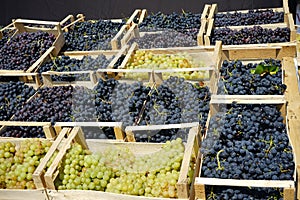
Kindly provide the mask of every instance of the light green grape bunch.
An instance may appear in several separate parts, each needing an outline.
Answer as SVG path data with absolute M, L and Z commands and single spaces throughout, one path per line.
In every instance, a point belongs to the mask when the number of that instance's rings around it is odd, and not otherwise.
M 72 189 L 95 190 L 122 194 L 137 195 L 153 197 L 177 197 L 177 184 L 184 152 L 184 146 L 181 139 L 178 139 L 166 142 L 159 151 L 149 154 L 136 155 L 128 148 L 124 146 L 107 148 L 102 152 L 92 153 L 84 149 L 78 144 L 73 144 L 66 154 L 62 162 L 59 179 L 55 182 L 57 189 Z
M 160 70 L 169 69 L 192 68 L 198 68 L 206 66 L 202 61 L 195 59 L 187 53 L 167 54 L 154 54 L 148 51 L 142 50 L 137 50 L 133 56 L 131 57 L 126 65 L 126 69 L 153 69 Z M 205 80 L 209 78 L 209 74 L 208 71 L 200 71 L 196 71 L 174 72 L 163 72 L 163 79 L 167 79 L 171 76 L 175 76 L 182 77 L 188 80 Z M 139 80 L 148 80 L 148 73 L 142 73 L 126 73 L 124 78 Z
M 10 142 L 0 143 L 0 176 L 1 188 L 8 189 L 36 189 L 33 181 L 32 175 L 39 164 L 41 160 L 46 154 L 50 147 L 52 143 L 47 140 L 33 139 L 27 139 L 22 141 L 18 147 L 14 144 Z

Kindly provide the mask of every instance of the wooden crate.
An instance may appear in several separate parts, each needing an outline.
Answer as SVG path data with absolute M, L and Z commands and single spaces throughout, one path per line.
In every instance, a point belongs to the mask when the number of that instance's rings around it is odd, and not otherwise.
M 212 88 L 216 89 L 212 94 L 212 98 L 214 98 L 216 102 L 217 101 L 223 102 L 222 101 L 226 102 L 235 101 L 239 102 L 240 100 L 247 101 L 250 103 L 253 101 L 258 100 L 264 100 L 269 101 L 276 100 L 283 101 L 285 100 L 285 96 L 284 94 L 282 95 L 230 95 L 224 94 L 226 95 L 221 94 L 218 94 L 218 86 L 221 81 L 221 77 L 219 72 L 218 75 L 218 77 L 216 82 L 215 83 L 216 85 Z M 264 58 L 258 59 L 251 59 L 245 58 L 247 59 L 238 59 L 245 65 L 248 63 L 257 63 L 257 64 L 263 61 Z M 285 70 L 288 70 L 288 68 L 283 61 L 284 60 L 280 60 L 282 61 L 282 83 L 285 83 Z M 224 60 L 228 60 L 228 59 L 223 57 L 222 62 L 222 64 Z M 266 59 L 271 57 L 265 57 Z M 221 69 L 220 67 L 219 71 Z M 263 56 L 266 54 L 262 55 Z
M 117 34 L 121 35 L 123 32 L 123 36 L 121 40 L 115 39 L 112 44 L 114 50 L 121 47 L 119 46 L 123 47 L 127 44 L 133 39 L 142 37 L 146 34 L 150 34 L 163 33 L 163 31 L 153 31 L 148 32 L 140 31 L 138 25 L 142 22 L 140 19 L 138 23 L 133 23 L 132 24 L 132 19 L 127 20 L 131 22 L 131 23 L 126 23 L 127 26 L 122 27 L 121 31 Z M 203 39 L 206 29 L 207 17 L 211 8 L 210 4 L 206 4 L 203 9 L 201 16 L 199 20 L 201 24 L 197 36 L 197 44 L 200 45 L 204 45 Z M 143 20 L 147 15 L 148 14 L 146 9 L 145 9 L 141 11 L 136 10 L 134 14 L 133 14 L 131 18 L 133 18 L 135 13 L 140 12 L 141 19 Z
M 12 26 L 13 24 L 14 28 L 10 28 L 11 26 L 10 24 L 8 28 L 12 29 L 10 30 L 15 30 L 14 34 L 11 36 L 13 37 L 18 34 L 25 32 L 33 32 L 42 31 L 50 33 L 55 35 L 56 39 L 51 47 L 37 60 L 26 70 L 0 70 L 0 76 L 5 77 L 17 77 L 18 79 L 27 83 L 30 83 L 36 86 L 40 86 L 40 83 L 38 79 L 37 74 L 34 73 L 37 69 L 45 60 L 48 54 L 57 55 L 64 44 L 65 40 L 59 23 L 57 22 L 46 21 L 32 20 L 21 19 L 20 19 L 13 20 Z M 31 26 L 26 25 L 28 24 L 37 25 L 52 25 L 56 27 L 52 29 L 50 28 L 43 28 Z
M 13 34 L 16 30 L 14 26 L 13 22 L 7 25 L 1 29 L 0 30 L 0 41 L 3 37 L 4 36 L 9 36 L 13 35 Z
M 63 72 L 51 71 L 43 72 L 41 75 L 42 80 L 44 85 L 49 85 L 47 86 L 56 85 L 64 85 L 68 84 L 73 83 L 77 85 L 84 85 L 82 86 L 95 85 L 98 81 L 98 77 L 96 76 L 96 72 L 93 70 L 81 70 L 79 71 L 69 71 Z M 98 56 L 102 54 L 108 59 L 110 59 L 113 57 L 119 57 L 119 51 L 112 51 L 108 50 L 108 51 L 99 50 L 97 51 L 82 51 L 64 52 L 63 55 L 68 56 L 71 58 L 78 59 L 83 59 L 84 56 L 92 56 L 90 57 L 95 58 Z M 76 80 L 71 82 L 61 81 L 54 81 L 51 76 L 51 75 L 62 76 L 79 76 L 81 75 L 89 77 L 89 80 Z M 50 54 L 49 53 L 44 62 L 51 61 L 54 57 Z M 113 59 L 107 67 L 110 66 L 114 66 L 115 62 L 117 62 L 117 60 Z
M 272 24 L 258 25 L 262 27 L 262 28 L 275 29 L 278 27 L 282 28 L 286 28 L 286 27 L 290 28 L 290 38 L 289 42 L 291 43 L 295 43 L 296 39 L 296 30 L 292 14 L 288 14 L 287 17 L 288 21 L 283 23 Z M 213 29 L 218 29 L 222 27 L 214 27 L 214 19 L 208 19 L 206 33 L 204 37 L 204 44 L 207 46 L 211 45 L 211 40 Z M 279 46 L 285 43 L 268 43 L 266 44 L 248 44 L 248 47 L 263 46 L 269 46 L 270 44 L 276 46 L 274 45 Z M 228 28 L 236 30 L 239 30 L 243 28 L 249 28 L 254 26 L 255 25 L 250 25 L 248 26 L 228 26 Z M 240 46 L 240 45 L 224 45 L 224 49 L 227 46 L 231 47 L 232 48 Z
M 38 188 L 36 189 L 24 189 L 26 190 L 20 189 L 0 189 L 0 198 L 6 200 L 31 200 L 36 199 L 45 200 L 49 200 L 46 190 L 43 188 Z M 0 143 L 11 142 L 15 144 L 18 147 L 22 141 L 23 141 L 29 138 L 0 138 Z M 42 139 L 40 140 L 44 140 L 46 139 Z
M 288 0 L 283 0 L 282 3 L 283 6 L 278 8 L 269 8 L 259 9 L 255 9 L 253 10 L 258 10 L 263 11 L 269 9 L 273 10 L 275 12 L 283 12 L 284 14 L 284 22 L 287 22 L 288 20 L 288 19 L 287 15 L 290 14 L 288 3 Z M 211 7 L 210 11 L 209 9 L 209 14 L 207 18 L 209 19 L 213 19 L 215 14 L 219 14 L 234 13 L 236 12 L 241 13 L 247 13 L 250 11 L 248 10 L 238 10 L 234 11 L 218 12 L 218 8 L 217 4 L 212 4 Z
M 45 133 L 45 138 L 49 139 L 53 139 L 56 137 L 56 133 L 53 127 L 50 122 L 28 122 L 10 121 L 0 121 L 0 133 L 2 133 L 9 127 L 17 127 L 21 126 L 30 127 L 34 127 L 38 126 L 39 127 L 43 127 L 44 135 Z M 8 137 L 0 137 L 0 140 L 4 138 L 6 138 Z
M 133 21 L 135 17 L 139 17 L 140 18 L 139 23 L 142 22 L 143 19 L 145 15 L 146 11 L 145 9 L 141 10 L 140 9 L 136 9 L 127 21 L 120 29 L 116 35 L 114 36 L 110 42 L 111 48 L 113 50 L 119 50 L 121 47 L 120 42 L 122 38 L 126 33 L 131 26 L 135 24 Z M 64 18 L 60 23 L 64 32 L 69 32 L 67 31 L 73 30 L 74 26 L 78 23 L 83 22 L 87 19 L 84 18 L 86 18 L 84 14 L 77 14 L 75 19 L 74 15 L 69 15 Z M 108 19 L 104 21 L 111 21 L 117 23 L 121 23 L 123 19 Z M 88 52 L 90 51 L 66 51 L 65 53 L 69 54 L 73 54 L 73 52 L 77 53 L 78 52 Z M 95 20 L 86 20 L 89 22 L 93 24 Z M 102 50 L 94 50 L 90 52 L 93 52 L 100 51 Z M 66 23 L 68 23 L 66 22 L 71 22 L 64 26 L 62 25 Z
M 284 188 L 284 200 L 293 200 L 295 196 L 296 167 L 293 181 L 279 180 L 252 180 L 232 179 L 210 178 L 202 177 L 201 174 L 202 164 L 201 162 L 199 173 L 195 179 L 195 195 L 196 199 L 206 199 L 205 190 L 205 186 L 209 185 L 216 186 L 251 187 L 256 187 L 279 188 Z M 294 162 L 297 163 L 297 159 L 295 153 L 295 149 L 292 142 L 295 138 L 289 133 L 289 124 L 287 114 L 287 101 L 269 100 L 256 100 L 250 102 L 246 100 L 242 100 L 237 104 L 270 104 L 277 105 L 278 109 L 282 113 L 282 117 L 284 117 L 284 123 L 286 124 L 286 128 L 289 140 L 293 150 L 294 158 Z M 207 128 L 209 125 L 210 117 L 215 115 L 219 110 L 219 106 L 223 106 L 227 104 L 230 104 L 234 101 L 227 101 L 221 102 L 217 100 L 211 99 L 211 106 L 209 118 L 207 122 Z M 201 159 L 202 161 L 203 156 L 202 154 Z M 205 139 L 206 135 L 205 133 L 204 140 Z
M 12 81 L 10 80 L 18 80 L 23 82 L 27 84 L 26 85 L 32 86 L 35 90 L 36 89 L 41 86 L 41 84 L 38 73 L 32 72 L 31 74 L 30 72 L 28 73 L 9 71 L 5 71 L 4 73 L 1 69 L 0 72 L 0 83 Z
M 112 127 L 114 130 L 116 140 L 125 140 L 125 129 L 123 126 L 122 122 L 56 122 L 54 126 L 55 130 L 59 133 L 63 128 L 68 127 L 81 127 L 83 130 L 85 126 L 86 127 L 100 127 L 98 128 L 107 127 Z M 83 132 L 84 134 L 84 129 Z
M 161 148 L 162 144 L 126 142 L 91 140 L 85 141 L 80 127 L 75 127 L 72 129 L 68 129 L 64 128 L 57 139 L 51 147 L 51 151 L 45 157 L 38 167 L 34 174 L 34 178 L 36 185 L 40 185 L 42 187 L 46 184 L 47 194 L 52 199 L 67 199 L 72 198 L 80 200 L 86 199 L 85 200 L 98 198 L 103 199 L 162 199 L 160 198 L 149 198 L 138 196 L 116 194 L 105 192 L 96 191 L 68 190 L 55 190 L 54 181 L 58 175 L 58 163 L 63 157 L 73 141 L 78 142 L 85 149 L 90 149 L 92 152 L 103 151 L 108 147 L 127 147 L 137 155 L 143 155 L 155 152 Z M 198 154 L 200 138 L 199 137 L 197 128 L 191 128 L 189 134 L 189 138 L 185 147 L 186 147 L 180 171 L 180 176 L 177 185 L 178 197 L 181 199 L 187 199 L 194 196 L 193 189 L 190 189 L 187 183 L 187 174 L 192 155 L 196 155 L 197 163 L 199 163 L 199 159 Z M 70 134 L 64 142 L 60 151 L 50 167 L 44 175 L 43 170 L 52 154 L 63 140 L 63 139 L 66 134 Z M 198 164 L 194 172 L 198 172 Z
M 207 72 L 208 70 L 209 75 L 209 79 L 203 81 L 207 81 L 210 88 L 213 92 L 214 83 L 216 80 L 216 69 L 220 68 L 221 63 L 222 47 L 219 41 L 216 46 L 207 48 L 205 47 L 184 47 L 178 48 L 156 49 L 148 49 L 144 51 L 149 52 L 156 54 L 164 54 L 171 55 L 181 53 L 187 53 L 195 59 L 203 62 L 206 67 L 190 68 L 166 69 L 126 69 L 126 66 L 130 59 L 135 53 L 139 49 L 137 44 L 135 42 L 129 49 L 125 46 L 122 48 L 125 51 L 119 55 L 126 55 L 121 65 L 117 69 L 113 69 L 111 65 L 106 69 L 101 69 L 97 70 L 97 73 L 101 73 L 106 72 L 111 74 L 116 73 L 115 79 L 124 78 L 124 74 L 129 73 L 148 73 L 149 75 L 147 80 L 156 79 L 156 83 L 159 84 L 162 82 L 162 76 L 166 73 L 170 73 L 176 76 L 176 72 L 183 72 L 202 71 Z M 119 58 L 115 57 L 116 61 Z

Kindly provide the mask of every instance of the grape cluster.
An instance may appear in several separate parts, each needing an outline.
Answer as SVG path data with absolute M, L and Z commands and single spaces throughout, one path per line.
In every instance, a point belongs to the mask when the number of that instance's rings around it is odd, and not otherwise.
M 102 152 L 92 153 L 82 148 L 78 143 L 72 144 L 61 163 L 61 167 L 59 175 L 55 182 L 56 188 L 59 190 L 71 189 L 104 191 L 109 192 L 132 195 L 136 195 L 152 197 L 177 197 L 177 190 L 176 186 L 179 176 L 179 172 L 184 153 L 184 147 L 181 139 L 169 141 L 158 151 L 150 154 L 136 156 L 128 147 L 108 147 Z M 193 172 L 195 163 L 191 162 L 188 179 L 188 183 L 191 183 L 191 179 Z
M 3 36 L 1 40 L 0 38 L 0 47 L 1 49 L 3 45 L 9 41 L 11 37 L 14 33 L 16 30 L 14 29 L 6 29 L 2 31 Z M 1 30 L 1 26 L 0 28 Z
M 148 51 L 142 50 L 137 50 L 131 57 L 128 61 L 126 65 L 126 69 L 161 69 L 194 68 L 198 68 L 206 66 L 202 61 L 185 52 L 184 53 L 170 54 L 154 54 Z M 184 72 L 164 72 L 162 78 L 167 79 L 171 76 L 178 76 L 183 77 L 186 79 L 193 79 L 191 80 L 200 79 L 204 80 L 209 77 L 208 71 L 188 71 Z M 148 73 L 126 73 L 124 77 L 129 78 L 136 79 L 140 80 L 140 79 L 144 80 L 148 79 Z
M 123 21 L 120 23 L 116 22 L 112 22 L 109 20 L 98 19 L 100 20 L 79 22 L 75 24 L 74 29 L 69 30 L 69 31 L 64 33 L 65 40 L 65 44 L 62 51 L 78 51 L 99 50 L 107 50 L 111 49 L 110 41 L 117 33 L 125 22 Z
M 6 130 L 1 131 L 0 136 L 1 137 L 9 137 L 26 138 L 45 138 L 45 135 L 42 127 L 40 126 L 33 127 L 29 126 L 15 126 L 13 127 L 9 126 L 4 129 Z
M 36 189 L 32 178 L 32 175 L 39 164 L 41 159 L 43 158 L 49 149 L 52 143 L 46 140 L 32 139 L 28 139 L 21 142 L 18 148 L 14 143 L 8 142 L 4 142 L 0 144 L 0 188 L 5 189 Z M 48 168 L 53 159 L 53 157 L 47 166 Z M 56 152 L 54 156 L 58 153 Z
M 222 41 L 223 45 L 231 45 L 252 44 L 275 43 L 285 42 L 289 42 L 290 40 L 290 29 L 288 28 L 279 28 L 273 29 L 263 28 L 260 26 L 254 26 L 250 28 L 243 28 L 239 30 L 227 28 L 228 27 L 220 28 L 216 28 L 212 30 L 211 44 L 215 44 L 217 40 L 218 41 Z
M 211 118 L 205 140 L 202 143 L 201 151 L 204 156 L 203 161 L 201 176 L 205 177 L 227 179 L 241 179 L 264 180 L 293 180 L 294 168 L 293 152 L 289 142 L 285 124 L 283 123 L 284 119 L 275 105 L 267 105 L 241 104 L 233 103 L 229 105 L 220 106 L 220 112 Z
M 35 94 L 35 90 L 31 87 L 22 82 L 9 82 L 7 83 L 1 83 L 0 86 L 0 121 L 2 121 L 9 120 L 12 115 L 22 108 L 22 107 L 31 96 Z
M 144 32 L 151 31 L 151 32 L 156 31 L 163 31 L 170 30 L 178 32 L 183 33 L 183 34 L 193 38 L 193 40 L 197 40 L 197 34 L 201 25 L 201 20 L 200 22 L 201 14 L 195 14 L 190 12 L 176 13 L 174 12 L 170 14 L 164 14 L 160 12 L 159 12 L 151 14 L 146 17 L 145 17 L 143 21 L 139 26 L 140 30 Z
M 206 199 L 209 200 L 221 200 L 242 199 L 261 200 L 270 199 L 274 199 L 283 200 L 283 189 L 271 188 L 253 188 L 247 187 L 249 188 L 239 187 L 211 186 L 207 186 L 205 187 L 206 193 Z
M 284 12 L 278 12 L 274 11 L 271 9 L 267 9 L 265 10 L 249 10 L 249 11 L 245 13 L 239 12 L 229 13 L 219 13 L 215 14 L 214 18 L 214 22 L 216 27 L 229 26 L 237 26 L 252 25 L 267 24 L 271 24 L 284 22 Z
M 218 85 L 218 94 L 241 95 L 283 95 L 286 89 L 286 85 L 282 83 L 282 66 L 280 60 L 269 59 L 265 59 L 264 62 L 258 63 L 253 63 L 243 64 L 240 60 L 232 61 L 223 60 L 222 66 L 220 70 L 220 79 Z M 279 68 L 277 74 L 264 73 L 266 74 L 252 74 L 251 71 L 255 69 L 257 65 L 271 65 Z
M 26 70 L 38 60 L 42 54 L 48 50 L 52 45 L 55 40 L 55 36 L 46 32 L 39 31 L 37 32 L 29 33 L 25 32 L 17 35 L 10 39 L 10 41 L 4 44 L 0 49 L 0 69 L 5 70 Z
M 101 54 L 94 58 L 90 56 L 85 56 L 81 59 L 72 58 L 68 56 L 64 56 L 56 57 L 50 61 L 49 61 L 45 63 L 38 69 L 38 73 L 47 72 L 47 71 L 66 72 L 71 71 L 69 72 L 76 71 L 95 71 L 98 69 L 102 69 L 107 67 L 113 58 L 107 59 L 105 55 Z M 89 74 L 73 74 L 71 75 L 51 75 L 51 79 L 54 81 L 60 81 L 71 82 L 76 80 L 80 81 L 85 80 L 89 80 Z
M 143 36 L 139 38 L 132 38 L 129 43 L 130 44 L 134 43 L 135 42 L 138 44 L 140 49 L 162 48 L 177 47 L 184 47 L 197 46 L 197 40 L 196 40 L 190 36 L 180 32 L 172 31 L 168 30 L 170 31 L 164 31 L 160 33 L 153 33 L 149 34 L 147 33 Z
M 38 89 L 36 96 L 30 101 L 25 104 L 22 109 L 18 110 L 15 115 L 14 120 L 19 121 L 24 121 L 51 122 L 53 123 L 57 121 L 72 121 L 71 118 L 72 95 L 73 87 L 71 86 L 63 86 L 59 87 L 46 87 Z

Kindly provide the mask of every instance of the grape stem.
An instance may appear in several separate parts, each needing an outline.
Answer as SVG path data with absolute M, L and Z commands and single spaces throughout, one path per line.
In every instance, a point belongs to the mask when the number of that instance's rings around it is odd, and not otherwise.
M 224 167 L 222 167 L 220 161 L 219 156 L 221 152 L 224 152 L 224 149 L 223 149 L 219 151 L 218 152 L 216 156 L 218 165 L 218 168 L 215 170 L 224 170 Z

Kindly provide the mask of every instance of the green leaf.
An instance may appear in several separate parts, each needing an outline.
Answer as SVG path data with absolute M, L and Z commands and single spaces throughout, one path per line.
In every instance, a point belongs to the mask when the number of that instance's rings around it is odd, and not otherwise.
M 265 70 L 264 65 L 259 64 L 258 66 L 257 64 L 257 66 L 254 73 L 257 74 L 261 74 L 265 72 Z

